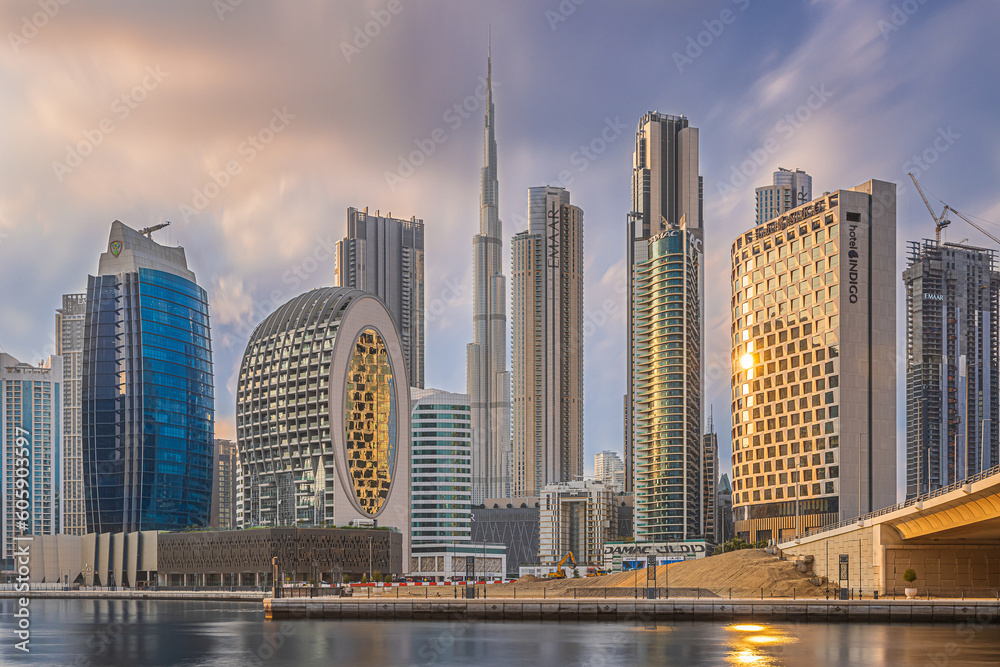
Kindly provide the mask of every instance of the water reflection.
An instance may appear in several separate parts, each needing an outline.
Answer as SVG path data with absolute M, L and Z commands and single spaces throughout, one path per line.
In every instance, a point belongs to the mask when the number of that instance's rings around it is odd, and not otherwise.
M 742 665 L 785 667 L 839 665 L 894 667 L 898 665 L 967 665 L 1000 664 L 1000 639 L 995 614 L 976 623 L 927 625 L 852 623 L 725 623 L 699 622 L 661 623 L 540 623 L 445 621 L 265 621 L 259 603 L 222 603 L 178 601 L 36 600 L 31 605 L 31 655 L 15 653 L 10 644 L 0 646 L 0 665 L 106 665 L 126 667 L 214 667 L 346 665 L 353 667 L 460 667 L 475 666 L 614 667 L 638 665 L 681 665 L 685 667 Z M 12 600 L 0 600 L 0 634 L 11 636 Z
M 730 632 L 728 663 L 736 665 L 760 665 L 765 666 L 782 664 L 779 660 L 780 654 L 772 648 L 793 643 L 797 640 L 786 631 L 773 626 L 751 624 L 733 624 L 727 627 Z

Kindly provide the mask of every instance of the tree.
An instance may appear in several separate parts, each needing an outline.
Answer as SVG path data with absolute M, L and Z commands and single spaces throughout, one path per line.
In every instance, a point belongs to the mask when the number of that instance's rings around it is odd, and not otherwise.
M 362 576 L 361 583 L 369 583 L 369 578 L 367 573 L 364 573 Z
M 351 575 L 349 574 L 344 574 L 342 579 L 345 584 L 351 583 Z
M 575 568 L 574 566 L 573 573 L 573 578 L 580 578 L 581 575 L 580 574 L 578 568 Z
M 384 583 L 388 583 L 387 584 L 392 582 L 392 575 L 388 574 L 386 574 L 384 578 Z
M 374 570 L 372 578 L 372 581 L 377 582 L 381 582 L 384 578 L 382 573 L 378 570 Z
M 913 583 L 917 578 L 916 572 L 911 568 L 906 570 L 903 574 L 903 579 L 908 583 Z
M 728 552 L 746 549 L 761 549 L 767 546 L 766 540 L 755 543 L 750 543 L 746 542 L 741 538 L 737 537 L 731 540 L 717 546 L 711 555 L 717 555 Z

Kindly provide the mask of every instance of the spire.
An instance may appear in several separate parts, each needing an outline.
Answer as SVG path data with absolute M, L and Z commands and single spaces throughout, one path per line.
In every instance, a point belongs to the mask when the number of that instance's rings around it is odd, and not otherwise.
M 491 24 L 489 24 L 488 31 L 488 84 L 491 82 Z

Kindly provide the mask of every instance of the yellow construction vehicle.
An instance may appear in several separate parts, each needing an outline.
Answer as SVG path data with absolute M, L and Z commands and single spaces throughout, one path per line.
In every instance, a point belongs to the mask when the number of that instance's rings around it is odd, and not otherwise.
M 568 559 L 572 562 L 574 569 L 576 566 L 575 558 L 572 552 L 568 552 L 567 555 L 562 558 L 557 565 L 556 571 L 548 574 L 548 578 L 553 579 L 558 579 L 565 578 L 566 574 L 562 567 Z

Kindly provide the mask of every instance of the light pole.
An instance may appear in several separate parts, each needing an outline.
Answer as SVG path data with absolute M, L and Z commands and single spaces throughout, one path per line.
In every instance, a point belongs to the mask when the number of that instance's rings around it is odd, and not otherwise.
M 373 537 L 369 535 L 369 582 L 371 582 L 373 575 L 372 563 L 373 557 Z

